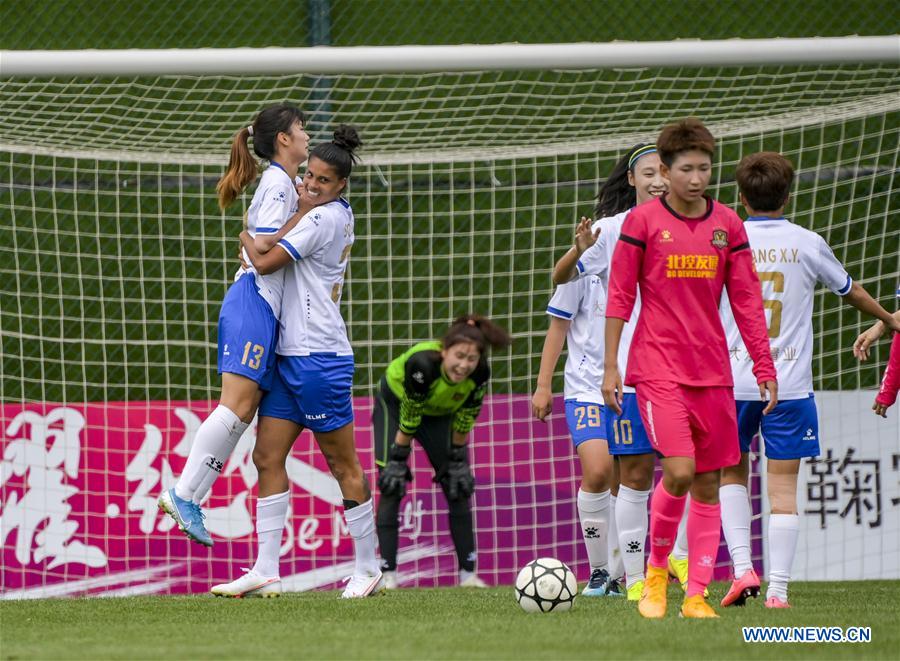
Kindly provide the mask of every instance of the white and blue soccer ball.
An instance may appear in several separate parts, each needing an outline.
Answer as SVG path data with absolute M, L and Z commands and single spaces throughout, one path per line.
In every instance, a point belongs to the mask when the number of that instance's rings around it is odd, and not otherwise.
M 567 611 L 572 608 L 577 592 L 577 582 L 575 576 L 568 566 L 555 558 L 539 558 L 527 564 L 519 573 L 516 580 L 515 589 L 517 603 L 527 612 Z

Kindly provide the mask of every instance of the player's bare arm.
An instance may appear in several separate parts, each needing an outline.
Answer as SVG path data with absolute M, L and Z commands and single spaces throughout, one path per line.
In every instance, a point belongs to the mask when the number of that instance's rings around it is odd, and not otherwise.
M 605 404 L 619 416 L 622 412 L 623 381 L 618 368 L 618 351 L 625 322 L 624 319 L 609 317 L 606 319 L 605 336 L 604 376 L 601 390 Z
M 250 235 L 248 231 L 244 230 L 240 235 L 241 242 L 252 264 L 258 273 L 265 275 L 276 271 L 291 262 L 291 257 L 285 250 L 271 251 L 264 253 L 260 253 L 256 248 L 254 240 Z
M 553 270 L 552 281 L 557 285 L 572 281 L 577 277 L 577 270 L 576 266 L 579 258 L 583 255 L 586 250 L 595 244 L 600 235 L 600 229 L 592 230 L 593 221 L 589 218 L 582 217 L 576 228 L 574 244 L 557 262 Z
M 548 332 L 544 342 L 536 388 L 532 398 L 532 413 L 537 420 L 544 421 L 551 411 L 553 395 L 552 390 L 552 380 L 554 371 L 562 351 L 568 329 L 571 323 L 569 320 L 551 316 Z

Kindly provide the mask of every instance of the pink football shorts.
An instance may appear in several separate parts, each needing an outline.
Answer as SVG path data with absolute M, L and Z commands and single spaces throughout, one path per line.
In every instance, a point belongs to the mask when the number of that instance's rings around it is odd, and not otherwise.
M 694 457 L 697 473 L 706 472 L 737 464 L 740 458 L 735 402 L 732 387 L 690 387 L 667 381 L 647 381 L 636 384 L 636 393 L 640 414 L 654 450 L 663 457 Z

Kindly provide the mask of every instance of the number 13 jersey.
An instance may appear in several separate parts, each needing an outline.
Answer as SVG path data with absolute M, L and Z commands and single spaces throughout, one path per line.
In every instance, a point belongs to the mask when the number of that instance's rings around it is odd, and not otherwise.
M 776 367 L 779 390 L 779 400 L 806 399 L 813 390 L 812 373 L 813 333 L 812 322 L 815 287 L 820 282 L 837 295 L 843 296 L 850 292 L 852 280 L 822 237 L 783 218 L 750 217 L 744 224 L 757 272 L 761 283 L 771 352 Z M 759 391 L 751 370 L 752 365 L 728 304 L 727 296 L 723 296 L 720 308 L 729 350 L 737 400 L 759 400 Z

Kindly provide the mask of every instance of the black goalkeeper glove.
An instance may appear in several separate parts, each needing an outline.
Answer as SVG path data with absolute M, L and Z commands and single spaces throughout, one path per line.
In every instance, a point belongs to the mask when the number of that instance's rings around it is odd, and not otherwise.
M 460 498 L 467 498 L 473 493 L 475 485 L 475 479 L 472 473 L 468 461 L 466 446 L 451 446 L 448 457 L 448 461 L 442 469 L 435 477 L 434 482 L 440 482 L 447 490 L 448 499 L 453 500 Z
M 411 446 L 400 446 L 395 443 L 390 448 L 388 460 L 380 474 L 378 484 L 380 491 L 383 495 L 401 498 L 405 497 L 408 482 L 412 481 L 412 474 L 407 464 L 407 460 L 411 451 Z

